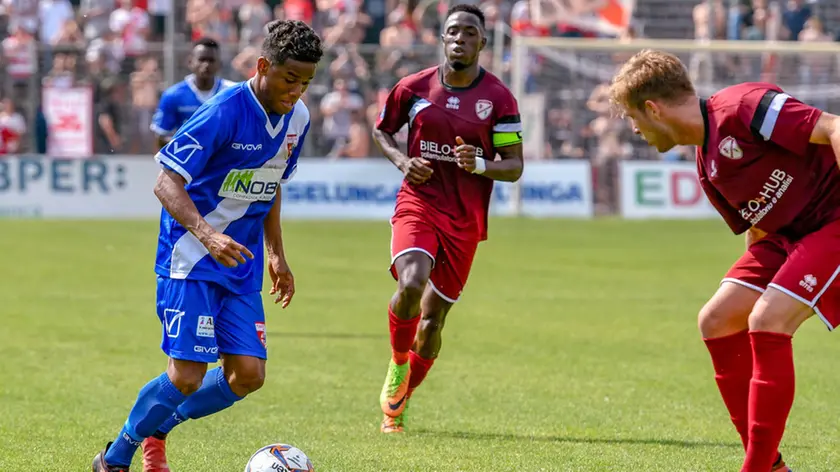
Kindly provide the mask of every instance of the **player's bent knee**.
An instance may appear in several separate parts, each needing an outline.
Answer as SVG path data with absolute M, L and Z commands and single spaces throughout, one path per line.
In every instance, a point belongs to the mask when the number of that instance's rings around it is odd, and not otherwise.
M 701 335 L 705 338 L 723 337 L 748 329 L 748 318 L 761 293 L 743 286 L 731 283 L 723 283 L 713 297 L 703 306 L 698 315 L 698 325 Z
M 424 313 L 421 319 L 419 330 L 424 333 L 430 334 L 439 332 L 444 328 L 445 315 L 442 313 Z
M 238 364 L 233 372 L 227 377 L 232 391 L 241 397 L 258 390 L 264 385 L 265 377 L 265 369 L 263 363 L 254 358 L 256 362 L 244 364 L 242 363 Z
M 793 334 L 804 321 L 813 315 L 813 309 L 807 305 L 782 292 L 770 289 L 757 301 L 748 319 L 750 331 L 763 331 L 779 333 Z
M 207 365 L 203 363 L 171 359 L 167 370 L 167 374 L 170 380 L 181 393 L 185 395 L 190 395 L 199 389 L 203 383 L 203 379 L 207 369 Z

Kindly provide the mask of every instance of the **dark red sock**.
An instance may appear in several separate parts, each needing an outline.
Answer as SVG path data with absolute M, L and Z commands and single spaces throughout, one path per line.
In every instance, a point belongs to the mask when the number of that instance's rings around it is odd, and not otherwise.
M 753 369 L 752 348 L 748 331 L 746 330 L 731 335 L 715 338 L 703 338 L 710 354 L 715 372 L 715 379 L 724 402 L 729 412 L 731 420 L 740 436 L 746 450 L 748 443 L 748 411 L 750 384 Z
M 784 433 L 786 422 L 794 400 L 795 380 L 791 335 L 759 331 L 750 331 L 753 354 L 753 374 L 750 386 L 749 405 L 749 443 L 742 472 L 769 472 L 778 456 L 777 450 Z
M 433 365 L 435 360 L 436 359 L 427 359 L 420 356 L 412 350 L 409 354 L 410 360 L 410 365 L 409 392 L 412 392 L 416 387 L 420 385 Z
M 420 316 L 418 315 L 406 320 L 401 319 L 396 316 L 389 305 L 389 320 L 391 343 L 394 361 L 398 364 L 401 365 L 408 361 L 408 353 L 414 341 Z

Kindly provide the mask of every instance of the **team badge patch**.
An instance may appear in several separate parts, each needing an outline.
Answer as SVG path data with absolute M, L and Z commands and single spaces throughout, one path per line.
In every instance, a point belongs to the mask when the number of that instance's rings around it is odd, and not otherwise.
M 735 138 L 729 136 L 722 140 L 719 146 L 719 151 L 721 155 L 730 159 L 737 160 L 743 158 L 743 152 Z
M 261 322 L 256 322 L 255 325 L 256 333 L 264 347 L 266 347 L 267 342 L 265 324 Z
M 198 321 L 196 336 L 201 337 L 215 337 L 214 325 L 213 316 L 199 316 Z
M 488 118 L 491 114 L 493 110 L 493 103 L 488 100 L 483 99 L 477 101 L 475 106 L 475 110 L 477 115 L 479 119 L 484 120 Z
M 290 158 L 293 151 L 297 144 L 298 139 L 296 134 L 290 134 L 286 136 L 287 146 L 287 159 L 289 156 Z

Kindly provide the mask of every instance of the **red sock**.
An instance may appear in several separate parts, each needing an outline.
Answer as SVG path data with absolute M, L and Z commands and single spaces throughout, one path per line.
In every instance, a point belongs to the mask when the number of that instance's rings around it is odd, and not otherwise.
M 748 443 L 748 411 L 750 384 L 753 369 L 752 350 L 749 333 L 745 330 L 731 335 L 715 338 L 703 338 L 710 353 L 715 372 L 715 379 L 724 402 L 729 412 L 731 420 L 740 436 L 746 450 Z
M 409 359 L 408 353 L 414 341 L 420 316 L 418 315 L 406 320 L 401 319 L 396 316 L 389 305 L 389 320 L 391 343 L 394 361 L 400 365 L 405 364 Z
M 784 433 L 786 422 L 794 400 L 795 380 L 791 335 L 758 331 L 750 331 L 753 354 L 753 375 L 750 386 L 749 405 L 749 444 L 742 472 L 769 472 L 777 458 L 777 449 Z
M 416 387 L 420 385 L 433 365 L 435 360 L 436 359 L 427 359 L 420 356 L 412 350 L 409 354 L 410 360 L 410 365 L 409 392 L 412 392 Z

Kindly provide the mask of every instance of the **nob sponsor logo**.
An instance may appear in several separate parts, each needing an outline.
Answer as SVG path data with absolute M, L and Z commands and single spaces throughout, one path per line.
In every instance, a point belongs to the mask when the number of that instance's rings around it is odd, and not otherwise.
M 443 144 L 433 141 L 421 140 L 420 143 L 420 157 L 427 159 L 438 160 L 452 162 L 456 162 L 455 152 L 456 144 Z M 485 153 L 482 147 L 476 147 L 476 157 L 483 157 Z

